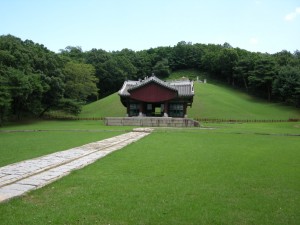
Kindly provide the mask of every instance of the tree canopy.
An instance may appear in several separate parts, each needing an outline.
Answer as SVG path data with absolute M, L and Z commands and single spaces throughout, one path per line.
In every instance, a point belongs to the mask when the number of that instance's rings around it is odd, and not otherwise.
M 48 110 L 59 109 L 76 114 L 80 112 L 82 104 L 104 97 L 117 91 L 125 80 L 138 79 L 149 76 L 153 73 L 157 76 L 164 79 L 168 77 L 172 71 L 187 69 L 196 69 L 207 73 L 214 79 L 224 82 L 270 101 L 278 101 L 300 107 L 300 53 L 297 49 L 293 54 L 285 50 L 274 54 L 250 52 L 239 48 L 233 48 L 228 42 L 222 45 L 193 43 L 182 41 L 172 47 L 160 47 L 139 51 L 134 51 L 126 48 L 120 51 L 107 52 L 101 49 L 94 49 L 84 52 L 80 47 L 68 46 L 57 54 L 51 51 L 41 44 L 37 44 L 30 40 L 23 41 L 19 38 L 11 35 L 1 35 L 0 40 L 0 123 L 7 118 L 20 118 L 24 115 L 42 116 Z

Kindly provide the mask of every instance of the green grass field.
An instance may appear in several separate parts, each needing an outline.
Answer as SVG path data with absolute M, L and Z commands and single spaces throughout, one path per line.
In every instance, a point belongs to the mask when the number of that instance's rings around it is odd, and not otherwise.
M 300 157 L 299 148 L 300 141 L 299 136 L 290 135 L 300 135 L 300 123 L 273 123 L 271 124 L 205 124 L 205 127 L 215 129 L 160 129 L 145 138 L 110 155 L 83 169 L 74 172 L 70 175 L 41 189 L 32 192 L 22 197 L 0 204 L 0 224 L 184 224 L 297 224 L 300 220 L 300 172 L 299 161 Z M 82 129 L 87 125 L 78 124 Z M 29 144 L 21 141 L 22 145 Z
M 24 160 L 63 150 L 111 137 L 132 129 L 128 127 L 108 127 L 104 126 L 102 121 L 34 121 L 36 122 L 31 121 L 30 123 L 16 124 L 12 124 L 4 127 L 0 127 L 0 167 L 5 165 Z M 6 132 L 8 131 L 14 131 L 12 132 Z

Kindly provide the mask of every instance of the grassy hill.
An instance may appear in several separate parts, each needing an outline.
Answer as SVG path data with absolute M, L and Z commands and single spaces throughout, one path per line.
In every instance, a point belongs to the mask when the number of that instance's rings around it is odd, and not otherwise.
M 83 107 L 82 111 L 79 117 L 84 118 L 92 118 L 90 117 L 99 118 L 107 117 L 111 116 L 114 117 L 121 116 L 125 116 L 126 112 L 126 108 L 121 104 L 119 94 L 115 93 L 113 94 L 95 102 L 89 104 Z
M 293 107 L 284 106 L 278 103 L 271 103 L 256 98 L 245 93 L 220 84 L 210 83 L 209 78 L 207 84 L 195 82 L 195 96 L 192 108 L 188 108 L 188 116 L 192 118 L 203 118 L 234 119 L 279 119 L 300 118 L 300 110 Z M 83 107 L 83 111 L 79 116 L 83 118 L 90 117 L 124 116 L 125 114 L 125 108 L 121 103 L 118 94 L 116 93 L 103 99 L 87 105 Z M 201 79 L 206 78 L 206 74 L 192 70 L 180 71 L 172 74 L 169 79 L 177 79 L 184 76 L 194 80 L 197 76 Z
M 276 103 L 271 103 L 261 100 L 242 92 L 220 85 L 205 83 L 195 83 L 194 87 L 195 91 L 194 101 L 192 107 L 188 109 L 188 113 L 189 117 L 196 118 L 211 118 L 234 119 L 279 119 L 300 118 L 300 111 L 293 107 L 289 107 Z

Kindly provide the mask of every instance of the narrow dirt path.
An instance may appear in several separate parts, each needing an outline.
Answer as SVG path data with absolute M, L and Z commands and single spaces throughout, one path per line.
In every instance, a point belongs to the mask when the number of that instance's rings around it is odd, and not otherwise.
M 150 134 L 151 130 L 147 129 L 142 129 L 137 132 L 131 132 L 96 142 L 91 143 L 78 147 L 32 159 L 23 161 L 5 166 L 0 168 L 0 202 L 5 201 L 11 198 L 22 195 L 27 192 L 44 186 L 60 178 L 69 174 L 73 170 L 79 169 L 94 162 L 99 159 L 114 151 L 121 149 L 127 145 L 140 139 Z

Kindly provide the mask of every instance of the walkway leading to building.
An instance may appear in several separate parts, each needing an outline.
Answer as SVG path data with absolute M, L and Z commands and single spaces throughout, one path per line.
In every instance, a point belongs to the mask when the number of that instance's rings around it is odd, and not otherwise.
M 136 132 L 131 132 L 100 141 L 87 144 L 82 146 L 32 159 L 5 166 L 0 168 L 0 202 L 7 200 L 14 197 L 22 195 L 27 192 L 44 186 L 60 178 L 69 174 L 73 170 L 79 169 L 90 164 L 112 152 L 120 149 L 131 143 L 132 143 L 148 135 L 151 131 L 151 129 L 144 128 L 146 129 L 137 129 Z

